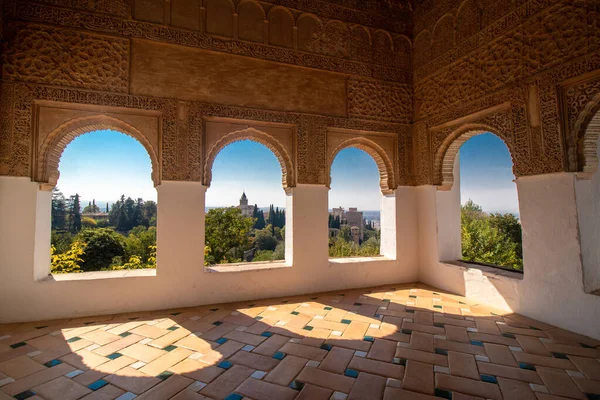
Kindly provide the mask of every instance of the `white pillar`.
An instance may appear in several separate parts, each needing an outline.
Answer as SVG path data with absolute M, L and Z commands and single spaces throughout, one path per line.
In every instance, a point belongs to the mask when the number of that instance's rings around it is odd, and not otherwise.
M 309 185 L 303 184 L 291 189 L 286 198 L 286 235 L 285 239 L 286 253 L 286 264 L 296 266 L 317 263 L 326 264 L 328 256 L 328 188 L 322 185 Z
M 157 210 L 157 276 L 168 276 L 174 274 L 194 276 L 203 273 L 204 269 L 205 223 L 205 199 L 206 187 L 197 182 L 163 181 L 157 188 L 158 193 Z
M 381 202 L 381 255 L 395 260 L 402 256 L 403 261 L 410 265 L 416 265 L 418 262 L 418 239 L 417 206 L 416 198 L 417 188 L 413 187 L 398 187 L 392 194 L 386 195 L 382 195 Z
M 516 180 L 519 194 L 519 204 L 523 235 L 524 277 L 520 290 L 517 312 L 551 324 L 596 338 L 600 338 L 600 297 L 586 294 L 584 292 L 575 186 L 575 174 L 560 173 L 540 176 L 521 177 Z
M 596 172 L 590 179 L 577 179 L 575 183 L 579 230 L 581 245 L 584 288 L 587 293 L 600 291 L 600 172 Z
M 455 159 L 453 172 L 454 180 L 451 190 L 447 191 L 436 190 L 436 201 L 438 232 L 439 261 L 454 261 L 462 259 L 461 238 L 461 208 L 460 185 L 460 169 L 459 156 L 458 153 Z
M 50 257 L 51 235 L 52 190 L 39 190 L 38 188 L 36 198 L 35 223 L 34 256 L 34 265 L 33 278 L 37 281 L 46 277 L 50 274 L 50 267 L 51 261 Z

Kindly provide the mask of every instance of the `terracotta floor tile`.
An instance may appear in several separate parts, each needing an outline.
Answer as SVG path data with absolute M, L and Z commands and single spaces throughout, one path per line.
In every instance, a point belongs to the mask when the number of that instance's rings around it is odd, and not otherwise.
M 551 394 L 577 399 L 585 400 L 587 398 L 581 392 L 578 387 L 571 378 L 565 371 L 552 368 L 542 367 L 538 367 L 537 372 L 543 381 L 544 385 L 547 387 Z
M 466 343 L 470 343 L 470 340 L 466 330 L 466 328 L 457 326 L 445 325 L 445 333 L 448 340 L 458 342 Z
M 451 374 L 457 376 L 473 379 L 478 379 L 480 378 L 476 362 L 474 356 L 470 354 L 460 353 L 459 352 L 449 351 L 448 354 L 448 362 Z
M 410 349 L 408 348 L 398 347 L 396 351 L 396 357 L 401 358 L 410 359 L 431 364 L 443 366 L 445 367 L 448 366 L 447 356 L 439 354 L 416 350 Z
M 276 367 L 264 377 L 265 381 L 284 386 L 288 386 L 304 367 L 308 361 L 307 359 L 289 355 L 288 355 L 281 361 L 280 361 Z
M 542 384 L 541 380 L 537 372 L 526 369 L 516 367 L 512 367 L 484 362 L 478 362 L 477 364 L 479 368 L 480 373 L 489 375 L 505 377 L 508 378 L 538 384 Z
M 123 354 L 138 360 L 148 363 L 160 357 L 166 353 L 166 351 L 156 348 L 152 346 L 137 343 L 123 349 L 119 350 L 119 353 Z
M 161 380 L 155 377 L 151 377 L 141 372 L 130 367 L 126 367 L 104 378 L 105 380 L 122 389 L 136 394 L 140 394 L 161 382 Z
M 256 400 L 291 400 L 295 398 L 298 393 L 297 391 L 285 386 L 282 386 L 256 379 L 248 378 L 240 386 L 235 389 L 235 392 Z
M 455 392 L 454 391 L 452 400 L 485 400 L 483 397 L 468 395 L 461 393 Z
M 150 325 L 144 324 L 139 326 L 129 331 L 139 335 L 148 338 L 156 339 L 171 332 L 165 329 L 161 329 Z
M 431 395 L 434 395 L 434 372 L 433 365 L 412 360 L 408 360 L 406 364 L 406 369 L 403 381 L 402 379 L 404 389 Z
M 448 340 L 440 339 L 435 338 L 434 343 L 435 347 L 438 348 L 476 355 L 486 355 L 484 347 L 465 343 L 453 342 Z
M 1 391 L 13 396 L 27 390 L 59 377 L 76 369 L 76 368 L 65 363 L 63 363 L 54 367 L 45 369 L 6 385 L 1 388 Z
M 101 347 L 94 350 L 94 353 L 104 356 L 106 356 L 116 352 L 120 352 L 121 350 L 134 344 L 138 342 L 143 339 L 143 337 L 135 334 L 130 335 L 116 341 L 107 344 Z
M 576 370 L 576 368 L 570 360 L 566 359 L 562 359 L 558 358 L 541 356 L 537 355 L 520 352 L 513 352 L 513 356 L 515 357 L 518 362 L 522 362 L 530 364 L 537 366 L 543 366 L 566 370 Z
M 33 360 L 27 355 L 23 355 L 4 362 L 0 363 L 0 372 L 16 380 L 21 378 L 32 374 L 41 370 L 45 369 L 46 367 L 39 363 Z
M 74 353 L 69 354 L 60 358 L 63 361 L 83 370 L 91 369 L 109 361 L 109 359 L 84 349 L 78 351 Z
M 505 399 L 518 400 L 537 400 L 535 395 L 528 383 L 516 380 L 509 379 L 501 377 L 498 377 L 498 382 L 501 392 Z
M 433 325 L 433 313 L 428 311 L 416 311 L 414 314 L 414 322 L 418 324 L 427 325 Z
M 445 374 L 435 373 L 436 387 L 447 390 L 454 391 L 496 400 L 502 400 L 502 396 L 498 387 L 498 385 L 469 379 Z
M 335 391 L 339 391 L 345 393 L 349 393 L 354 383 L 355 379 L 342 375 L 336 374 L 311 367 L 305 367 L 300 373 L 296 379 L 301 382 L 308 383 L 327 388 Z
M 296 399 L 297 400 L 329 400 L 333 392 L 332 390 L 313 385 L 306 384 Z
M 60 377 L 35 387 L 31 390 L 46 400 L 75 400 L 87 394 L 91 393 L 91 390 L 65 377 Z
M 527 353 L 534 354 L 547 357 L 552 357 L 551 353 L 538 338 L 534 337 L 521 335 L 517 335 L 516 338 L 519 343 L 519 346 Z
M 499 328 L 502 333 L 510 333 L 523 335 L 530 336 L 538 337 L 547 338 L 547 335 L 543 332 L 544 331 L 525 328 L 519 328 L 507 325 L 499 325 Z
M 270 371 L 278 365 L 279 361 L 271 357 L 269 357 L 244 351 L 239 351 L 229 358 L 229 361 L 233 362 L 234 364 L 238 364 L 253 368 L 257 370 L 266 371 Z
M 135 398 L 141 400 L 162 400 L 167 399 L 173 396 L 194 382 L 193 380 L 182 376 L 177 375 L 173 375 L 161 383 L 155 386 L 140 396 Z
M 109 384 L 85 396 L 80 400 L 113 400 L 126 393 L 125 391 L 112 385 Z
M 434 322 L 437 323 L 442 323 L 448 325 L 458 326 L 467 328 L 468 327 L 473 328 L 477 327 L 476 326 L 475 322 L 467 320 L 461 319 L 444 317 L 436 315 L 434 317 Z
M 207 397 L 187 389 L 182 391 L 175 396 L 170 399 L 172 400 L 212 400 Z
M 208 341 L 202 338 L 203 337 L 198 337 L 194 335 L 189 335 L 173 343 L 175 346 L 188 348 L 197 352 L 204 353 L 214 349 L 219 346 L 216 342 Z
M 600 395 L 600 381 L 592 380 L 580 377 L 573 377 L 573 379 L 582 392 L 589 394 L 593 394 Z
M 434 352 L 434 338 L 433 334 L 414 331 L 416 332 L 412 332 L 410 340 L 410 349 L 425 351 L 430 352 Z
M 600 381 L 600 361 L 596 359 L 586 358 L 588 357 L 569 356 L 569 358 L 585 376 L 589 379 Z
M 574 346 L 561 344 L 551 343 L 544 343 L 545 347 L 551 352 L 555 352 L 578 356 L 594 358 L 600 358 L 600 349 L 585 348 L 580 346 Z
M 200 394 L 216 399 L 222 399 L 233 391 L 255 371 L 251 368 L 239 365 L 234 365 L 222 374 L 200 391 Z
M 343 332 L 342 337 L 349 339 L 362 339 L 366 332 L 369 327 L 369 323 L 363 322 L 353 321 L 349 324 L 345 326 L 347 327 Z M 344 325 L 346 324 L 341 324 Z
M 445 333 L 444 328 L 433 326 L 414 323 L 404 321 L 402 325 L 402 329 L 408 329 L 412 331 L 416 331 L 426 333 L 438 335 L 444 335 Z
M 386 387 L 385 390 L 383 400 L 438 400 L 441 398 L 428 395 L 426 395 L 406 390 L 388 387 Z
M 491 320 L 487 320 L 479 319 L 475 321 L 475 322 L 478 332 L 497 335 L 501 335 L 501 333 L 495 321 Z
M 397 379 L 401 379 L 404 375 L 404 366 L 395 364 L 387 363 L 383 362 L 354 356 L 348 366 L 348 368 L 360 371 L 383 376 Z
M 86 386 L 98 380 L 103 378 L 109 374 L 101 371 L 95 370 L 90 370 L 83 373 L 71 379 L 84 386 Z
M 272 356 L 276 352 L 284 345 L 289 342 L 289 338 L 284 336 L 274 334 L 254 349 L 253 352 L 267 356 Z
M 96 330 L 96 331 L 85 333 L 81 337 L 101 346 L 114 342 L 121 339 L 121 337 L 117 335 L 101 330 Z
M 381 399 L 383 396 L 386 383 L 386 378 L 379 376 L 361 372 L 358 377 L 348 397 L 348 400 L 362 400 Z
M 322 349 L 304 345 L 292 343 L 287 343 L 279 349 L 282 352 L 311 360 L 322 361 L 325 357 L 327 355 L 327 351 Z
M 107 375 L 119 370 L 138 361 L 137 360 L 124 355 L 120 357 L 113 360 L 109 360 L 109 361 L 98 366 L 94 367 L 94 370 L 107 374 Z
M 268 338 L 261 336 L 240 331 L 233 330 L 222 336 L 229 339 L 235 340 L 239 342 L 255 346 L 258 346 Z
M 183 375 L 192 379 L 200 381 L 205 383 L 209 383 L 225 371 L 224 369 L 214 366 L 210 366 L 193 359 L 186 359 L 170 368 L 169 370 L 177 374 Z
M 476 332 L 468 332 L 468 337 L 469 335 L 470 340 L 475 340 L 488 343 L 500 344 L 508 346 L 520 346 L 516 339 L 511 338 L 502 336 Z
M 367 351 L 371 348 L 371 343 L 360 339 L 349 340 L 340 338 L 340 339 L 334 338 L 336 337 L 331 336 L 325 343 L 333 346 L 337 346 L 350 349 L 361 351 Z
M 157 348 L 163 348 L 175 343 L 185 337 L 190 335 L 190 332 L 182 328 L 173 331 L 161 337 L 150 342 L 149 344 Z M 205 340 L 209 340 L 208 338 L 204 338 Z
M 485 353 L 492 363 L 515 367 L 518 365 L 513 356 L 512 353 L 507 346 L 501 345 L 496 344 L 484 343 Z
M 341 347 L 334 346 L 328 353 L 324 359 L 319 366 L 319 368 L 327 371 L 339 374 L 343 374 L 351 360 L 354 355 L 355 351 L 350 349 L 341 348 Z M 394 345 L 394 351 L 396 346 Z
M 177 348 L 173 350 L 164 354 L 158 358 L 150 362 L 143 367 L 138 370 L 150 376 L 156 376 L 165 371 L 176 364 L 185 359 L 192 354 L 192 351 L 184 348 Z

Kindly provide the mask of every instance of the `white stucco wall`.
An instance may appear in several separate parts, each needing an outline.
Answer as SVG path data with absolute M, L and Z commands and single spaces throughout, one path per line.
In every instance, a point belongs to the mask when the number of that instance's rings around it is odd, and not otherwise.
M 0 308 L 0 322 L 23 321 L 160 309 L 291 295 L 404 282 L 417 281 L 417 219 L 414 215 L 416 188 L 400 188 L 395 195 L 397 236 L 403 239 L 398 243 L 398 259 L 329 261 L 327 246 L 327 187 L 303 184 L 293 189 L 288 201 L 288 212 L 292 217 L 293 229 L 286 229 L 286 244 L 293 242 L 292 266 L 254 271 L 223 273 L 206 273 L 203 266 L 204 234 L 204 199 L 206 188 L 197 183 L 163 181 L 158 188 L 158 269 L 154 276 L 145 271 L 144 276 L 60 281 L 48 278 L 41 280 L 34 279 L 34 259 L 42 264 L 49 248 L 50 194 L 38 191 L 38 185 L 25 178 L 0 177 L 0 272 L 4 278 L 0 282 L 0 304 L 9 305 Z M 106 277 L 110 272 L 93 275 Z M 36 234 L 39 242 L 36 250 Z
M 575 183 L 575 194 L 578 213 L 579 233 L 581 241 L 581 245 L 584 287 L 586 292 L 589 293 L 600 290 L 600 172 L 596 172 L 590 179 L 577 179 Z

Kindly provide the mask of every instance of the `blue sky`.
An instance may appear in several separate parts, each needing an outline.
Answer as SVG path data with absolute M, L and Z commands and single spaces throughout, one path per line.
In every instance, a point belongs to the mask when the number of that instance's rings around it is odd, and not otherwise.
M 136 198 L 141 197 L 147 200 L 156 200 L 156 191 L 150 178 L 151 170 L 150 159 L 145 149 L 134 139 L 115 131 L 96 131 L 79 137 L 68 145 L 63 154 L 59 167 L 60 175 L 57 187 L 67 196 L 78 192 L 85 202 L 92 200 L 113 202 L 122 194 Z M 211 187 L 207 190 L 206 203 L 207 207 L 237 205 L 241 194 L 245 190 L 250 203 L 265 207 L 271 204 L 281 207 L 285 207 L 285 196 L 281 182 L 281 169 L 278 161 L 272 152 L 262 145 L 249 141 L 241 141 L 228 146 L 219 153 L 213 167 L 213 177 Z M 471 139 L 460 149 L 461 181 L 461 199 L 463 203 L 470 198 L 483 207 L 485 211 L 518 212 L 517 196 L 509 153 L 502 141 L 492 134 L 482 134 Z M 378 210 L 380 206 L 379 174 L 374 160 L 362 150 L 350 148 L 341 151 L 334 160 L 331 170 L 331 189 L 329 193 L 329 207 L 357 207 L 362 210 Z

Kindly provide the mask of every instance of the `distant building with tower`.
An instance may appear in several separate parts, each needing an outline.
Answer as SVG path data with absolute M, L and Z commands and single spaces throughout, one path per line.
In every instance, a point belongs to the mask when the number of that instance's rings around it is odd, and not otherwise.
M 338 218 L 340 222 L 340 226 L 347 225 L 351 228 L 351 232 L 352 240 L 358 244 L 362 243 L 364 236 L 365 223 L 363 217 L 363 212 L 358 210 L 356 207 L 351 207 L 346 212 L 342 206 L 337 208 L 333 208 L 331 214 L 334 219 Z M 338 235 L 340 229 L 330 228 L 329 232 L 330 238 Z
M 248 200 L 246 195 L 244 191 L 241 197 L 239 207 L 243 216 L 246 217 L 252 217 L 254 209 L 254 205 L 248 205 Z

